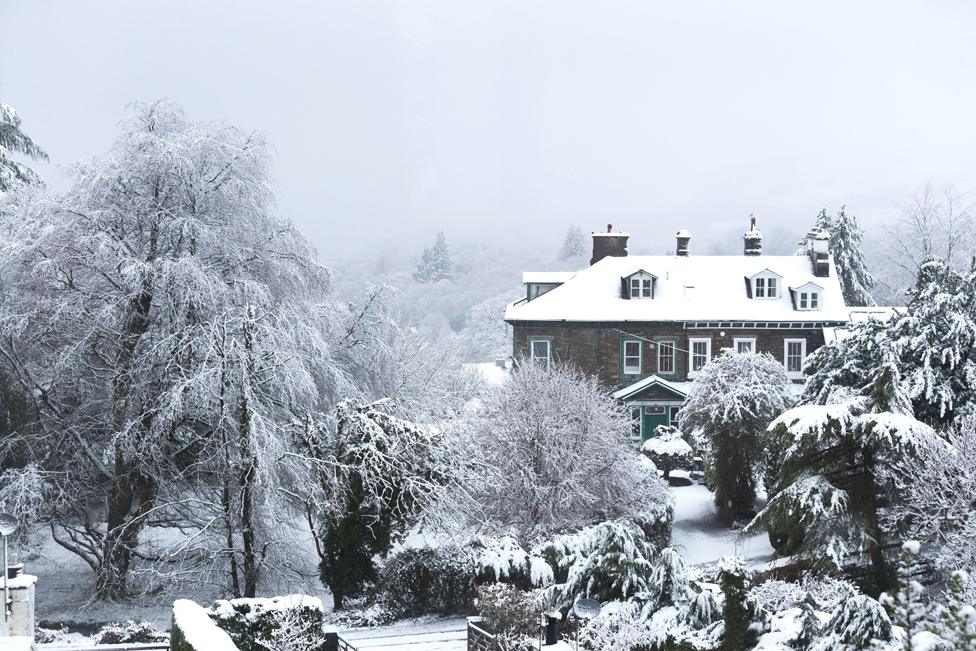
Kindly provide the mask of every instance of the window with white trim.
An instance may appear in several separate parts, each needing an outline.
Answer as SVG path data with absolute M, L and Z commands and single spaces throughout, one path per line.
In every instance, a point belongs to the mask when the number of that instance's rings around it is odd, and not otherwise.
M 675 373 L 675 346 L 674 342 L 666 341 L 657 342 L 657 372 L 663 374 L 671 374 Z
M 690 338 L 689 341 L 690 360 L 688 376 L 692 377 L 709 362 L 711 355 L 711 340 L 708 338 Z
M 627 375 L 637 375 L 641 374 L 642 368 L 642 343 L 638 340 L 624 340 L 623 345 L 623 373 Z
M 819 310 L 821 302 L 819 292 L 813 291 L 805 291 L 801 292 L 798 292 L 798 310 Z
M 653 277 L 649 274 L 641 272 L 633 275 L 630 279 L 630 295 L 631 299 L 644 298 L 651 298 L 653 293 Z
M 786 339 L 784 342 L 784 365 L 788 376 L 792 379 L 803 379 L 803 363 L 806 356 L 806 339 Z
M 734 350 L 738 353 L 756 353 L 756 337 L 750 337 L 748 338 L 734 338 Z
M 669 422 L 670 426 L 676 428 L 674 429 L 679 429 L 680 420 L 679 415 L 680 408 L 676 406 L 672 406 L 668 408 L 670 413 Z
M 779 277 L 771 272 L 767 272 L 756 276 L 752 278 L 753 286 L 753 297 L 759 299 L 775 299 L 779 297 Z
M 548 367 L 551 362 L 551 341 L 547 339 L 533 339 L 529 341 L 530 360 L 534 363 Z
M 636 439 L 641 439 L 643 426 L 642 421 L 642 407 L 636 406 L 630 409 L 632 427 L 631 430 L 631 438 Z

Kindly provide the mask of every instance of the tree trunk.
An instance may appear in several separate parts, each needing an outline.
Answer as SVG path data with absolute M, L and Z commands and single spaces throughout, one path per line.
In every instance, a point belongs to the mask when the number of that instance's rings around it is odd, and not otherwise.
M 254 517 L 254 482 L 256 477 L 257 463 L 252 449 L 250 405 L 248 401 L 249 380 L 253 377 L 255 372 L 253 353 L 254 345 L 251 324 L 254 309 L 249 307 L 247 317 L 244 322 L 244 341 L 245 355 L 239 417 L 239 446 L 241 468 L 240 477 L 240 489 L 242 530 L 244 597 L 255 597 L 259 567 L 256 548 L 256 537 Z
M 108 491 L 106 533 L 103 540 L 101 566 L 96 579 L 96 597 L 106 599 L 115 599 L 127 596 L 127 578 L 133 550 L 137 544 L 139 533 L 144 524 L 141 519 L 133 520 L 133 516 L 148 511 L 155 497 L 155 491 L 151 481 L 141 475 L 136 464 L 127 460 L 122 442 L 116 442 L 114 452 L 113 477 Z M 128 429 L 132 365 L 135 350 L 149 326 L 148 317 L 152 302 L 152 295 L 147 286 L 132 302 L 120 341 L 120 346 L 116 359 L 116 370 L 113 386 L 112 426 L 117 436 Z M 135 504 L 136 514 L 131 513 Z

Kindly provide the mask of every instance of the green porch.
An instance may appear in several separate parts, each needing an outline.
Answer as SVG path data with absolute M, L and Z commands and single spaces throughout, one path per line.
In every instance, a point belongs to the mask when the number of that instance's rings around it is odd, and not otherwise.
M 687 397 L 687 383 L 678 383 L 665 380 L 657 376 L 649 376 L 614 393 L 614 398 L 620 401 L 628 407 L 633 423 L 633 438 L 642 442 L 656 436 L 656 428 L 660 425 L 678 426 L 678 412 Z

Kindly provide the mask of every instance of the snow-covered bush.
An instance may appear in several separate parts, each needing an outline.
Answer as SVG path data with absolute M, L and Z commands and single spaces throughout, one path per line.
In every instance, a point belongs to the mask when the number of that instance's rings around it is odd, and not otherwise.
M 227 632 L 220 628 L 213 620 L 206 609 L 192 601 L 187 599 L 179 599 L 173 603 L 173 622 L 170 639 L 170 651 L 241 651 Z
M 693 470 L 693 451 L 691 447 L 684 439 L 680 431 L 670 426 L 657 426 L 657 437 L 648 439 L 641 447 L 642 453 L 648 457 L 662 473 L 665 480 L 669 479 L 671 470 Z
M 207 613 L 220 628 L 228 633 L 240 651 L 275 651 L 273 644 L 276 639 L 318 633 L 315 644 L 305 647 L 311 650 L 318 649 L 325 643 L 322 634 L 323 610 L 321 602 L 318 598 L 301 595 L 289 595 L 270 598 L 245 598 L 215 601 Z M 287 626 L 287 631 L 277 632 Z
M 495 635 L 501 651 L 528 651 L 534 647 L 533 642 L 538 637 L 541 624 L 538 611 L 528 594 L 514 586 L 502 583 L 486 584 L 478 588 L 477 607 L 487 629 Z
M 504 384 L 500 385 L 486 399 L 484 418 L 471 423 L 483 448 L 481 473 L 472 491 L 482 511 L 479 518 L 498 523 L 503 531 L 514 527 L 526 539 L 579 528 L 606 520 L 660 512 L 671 504 L 671 496 L 661 478 L 648 472 L 629 442 L 631 427 L 629 416 L 597 379 L 565 365 L 549 368 L 527 363 L 519 365 Z
M 524 589 L 547 586 L 555 580 L 553 566 L 536 550 L 526 551 L 513 536 L 507 535 L 497 538 L 481 536 L 472 541 L 470 548 L 474 555 L 478 583 L 504 582 L 512 584 Z
M 723 557 L 719 564 L 719 582 L 724 597 L 723 602 L 724 637 L 723 646 L 728 649 L 742 649 L 749 648 L 754 641 L 750 626 L 752 622 L 752 613 L 748 603 L 748 576 L 742 559 L 738 557 Z
M 476 570 L 474 554 L 471 549 L 454 546 L 446 546 L 435 549 L 404 549 L 388 559 L 380 574 L 381 599 L 393 614 L 399 617 L 410 617 L 428 614 L 455 614 L 469 611 L 476 595 Z
M 824 627 L 824 635 L 811 647 L 811 651 L 859 651 L 872 648 L 875 643 L 891 641 L 892 637 L 892 628 L 890 620 L 883 608 L 877 601 L 865 595 L 856 595 L 844 601 L 832 615 Z
M 707 364 L 699 372 L 680 415 L 683 426 L 690 431 L 700 431 L 704 442 L 702 446 L 711 480 L 715 487 L 715 503 L 729 519 L 733 519 L 752 512 L 756 493 L 756 478 L 764 456 L 763 434 L 769 423 L 791 405 L 790 382 L 782 364 L 767 354 L 745 354 L 727 350 Z
M 146 643 L 167 641 L 170 635 L 159 630 L 150 622 L 135 622 L 130 620 L 126 622 L 110 624 L 103 627 L 92 637 L 92 641 L 96 644 Z
M 554 560 L 560 577 L 565 573 L 565 579 L 547 589 L 544 594 L 549 602 L 563 606 L 571 603 L 576 597 L 583 596 L 601 601 L 624 600 L 638 593 L 656 593 L 659 587 L 652 583 L 654 560 L 658 550 L 647 541 L 642 530 L 627 520 L 603 522 L 575 533 L 560 536 L 539 547 L 541 556 Z

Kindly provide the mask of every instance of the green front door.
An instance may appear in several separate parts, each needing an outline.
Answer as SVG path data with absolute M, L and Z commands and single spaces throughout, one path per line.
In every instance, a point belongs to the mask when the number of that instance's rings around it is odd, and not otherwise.
M 660 425 L 669 425 L 668 407 L 664 405 L 645 405 L 643 408 L 643 425 L 642 440 L 646 440 L 657 436 L 656 427 Z

